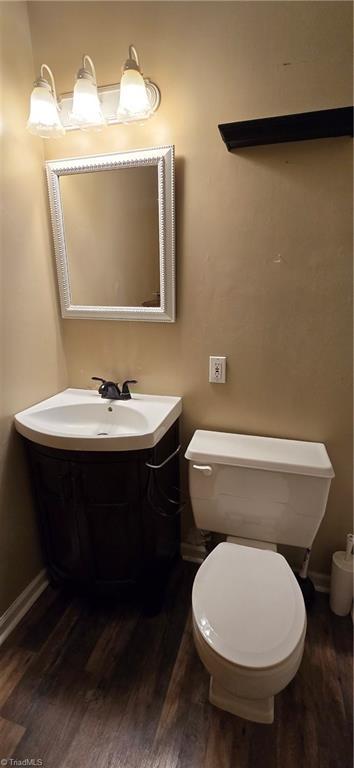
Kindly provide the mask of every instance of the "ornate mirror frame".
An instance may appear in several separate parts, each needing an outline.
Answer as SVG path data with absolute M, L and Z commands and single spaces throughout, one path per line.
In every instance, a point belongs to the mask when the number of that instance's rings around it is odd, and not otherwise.
M 159 322 L 175 322 L 175 226 L 174 203 L 174 145 L 164 146 L 126 152 L 67 158 L 46 162 L 46 167 L 56 262 L 62 315 L 64 318 L 91 319 L 108 319 Z M 160 307 L 120 306 L 96 306 L 76 305 L 72 303 L 69 268 L 64 229 L 64 219 L 60 189 L 60 176 L 123 168 L 136 167 L 148 165 L 157 165 L 158 184 L 159 250 L 160 278 Z

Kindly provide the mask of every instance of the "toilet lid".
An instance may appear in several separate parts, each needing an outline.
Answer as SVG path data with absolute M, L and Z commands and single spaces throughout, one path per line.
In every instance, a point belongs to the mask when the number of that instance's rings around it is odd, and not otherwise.
M 285 558 L 278 553 L 225 542 L 218 545 L 200 566 L 195 578 L 192 595 L 193 614 L 200 632 L 207 643 L 219 654 L 231 662 L 246 667 L 262 668 L 275 665 L 283 661 L 294 651 L 304 631 L 306 620 L 306 612 L 301 591 L 294 575 Z

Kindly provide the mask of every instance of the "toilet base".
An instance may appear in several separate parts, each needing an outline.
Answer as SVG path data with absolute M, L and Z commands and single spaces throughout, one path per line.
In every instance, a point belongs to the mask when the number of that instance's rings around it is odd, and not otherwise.
M 274 719 L 274 696 L 263 699 L 248 699 L 238 697 L 224 687 L 211 676 L 209 691 L 209 701 L 215 706 L 242 718 L 250 721 L 267 724 L 273 723 Z

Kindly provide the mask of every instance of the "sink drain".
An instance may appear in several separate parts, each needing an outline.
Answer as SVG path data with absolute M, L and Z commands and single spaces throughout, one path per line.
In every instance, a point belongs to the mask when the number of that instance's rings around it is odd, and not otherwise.
M 97 436 L 108 436 L 108 432 L 99 432 L 98 431 Z

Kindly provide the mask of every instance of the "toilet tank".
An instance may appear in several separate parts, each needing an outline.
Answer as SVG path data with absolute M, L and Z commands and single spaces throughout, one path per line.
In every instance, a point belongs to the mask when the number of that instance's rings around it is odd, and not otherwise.
M 238 434 L 197 430 L 188 447 L 185 455 L 189 462 L 189 488 L 196 526 L 200 529 L 262 541 L 310 548 L 325 513 L 330 485 L 334 472 L 325 447 L 322 443 L 316 443 Z

